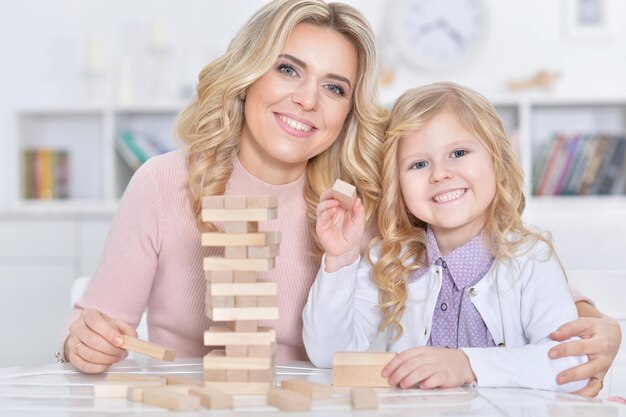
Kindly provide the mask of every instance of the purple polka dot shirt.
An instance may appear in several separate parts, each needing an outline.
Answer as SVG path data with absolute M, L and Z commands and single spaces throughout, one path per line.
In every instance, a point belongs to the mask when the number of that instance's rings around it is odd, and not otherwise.
M 494 347 L 494 341 L 482 318 L 470 299 L 475 290 L 473 288 L 485 275 L 494 261 L 494 257 L 484 243 L 482 233 L 449 253 L 444 258 L 440 251 L 435 237 L 430 227 L 427 229 L 427 253 L 429 266 L 436 265 L 440 266 L 442 273 L 442 283 L 435 308 L 430 338 L 427 345 L 452 348 L 467 347 Z M 424 273 L 425 269 L 416 270 L 410 280 L 418 279 Z

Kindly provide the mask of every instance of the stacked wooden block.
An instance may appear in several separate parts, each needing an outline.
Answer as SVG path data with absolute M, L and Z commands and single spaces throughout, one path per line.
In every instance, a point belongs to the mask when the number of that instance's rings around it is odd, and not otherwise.
M 204 359 L 204 377 L 206 386 L 215 387 L 230 393 L 265 393 L 273 386 L 275 359 L 275 334 L 272 328 L 258 326 L 258 320 L 278 320 L 277 293 L 276 282 L 257 282 L 257 272 L 273 270 L 280 243 L 280 232 L 259 232 L 259 221 L 275 219 L 277 214 L 277 196 L 209 196 L 203 198 L 202 221 L 222 225 L 223 232 L 202 233 L 202 245 L 209 247 L 224 247 L 224 257 L 205 257 L 204 264 L 206 283 L 206 311 L 209 318 L 217 322 L 226 322 L 226 326 L 212 326 L 205 332 L 204 341 L 206 346 L 224 346 L 224 349 L 214 349 Z

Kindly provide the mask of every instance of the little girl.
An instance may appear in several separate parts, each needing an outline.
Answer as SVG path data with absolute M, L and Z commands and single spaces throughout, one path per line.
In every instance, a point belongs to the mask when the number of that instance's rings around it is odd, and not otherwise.
M 364 237 L 364 210 L 358 198 L 350 211 L 342 208 L 329 191 L 322 195 L 318 208 L 317 233 L 326 253 L 303 313 L 303 337 L 308 356 L 317 367 L 331 367 L 333 351 L 366 351 L 377 337 L 382 337 L 388 351 L 400 352 L 382 371 L 392 386 L 430 388 L 459 386 L 471 383 L 489 387 L 523 387 L 571 392 L 586 386 L 587 380 L 558 385 L 556 379 L 558 372 L 586 362 L 586 356 L 549 360 L 547 351 L 556 344 L 548 335 L 554 329 L 578 316 L 561 265 L 548 239 L 525 228 L 520 217 L 526 201 L 522 192 L 522 171 L 495 108 L 480 94 L 453 83 L 439 83 L 407 91 L 395 104 L 383 145 L 382 190 L 378 224 L 381 236 L 373 241 L 367 259 L 360 259 L 359 247 Z

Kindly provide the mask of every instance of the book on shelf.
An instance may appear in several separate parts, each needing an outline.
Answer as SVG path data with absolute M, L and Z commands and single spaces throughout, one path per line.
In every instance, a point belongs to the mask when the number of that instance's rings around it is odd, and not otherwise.
M 116 136 L 115 141 L 116 148 L 119 154 L 125 162 L 132 170 L 136 170 L 151 157 L 165 153 L 173 150 L 170 146 L 164 145 L 162 141 L 141 132 L 126 130 L 120 130 Z
M 22 150 L 22 195 L 23 199 L 40 200 L 65 199 L 69 198 L 69 183 L 70 179 L 69 170 L 69 158 L 67 150 L 59 150 L 43 148 L 34 148 Z
M 593 195 L 624 194 L 626 190 L 626 138 L 620 135 L 600 134 L 592 134 L 567 136 L 562 134 L 557 134 L 553 139 L 544 144 L 538 156 L 534 176 L 534 184 L 533 193 L 538 196 L 545 195 Z

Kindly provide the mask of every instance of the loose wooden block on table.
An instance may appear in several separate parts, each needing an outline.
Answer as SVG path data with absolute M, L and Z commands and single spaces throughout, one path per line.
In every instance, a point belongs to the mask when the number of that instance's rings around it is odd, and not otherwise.
M 381 375 L 383 367 L 397 354 L 392 352 L 335 352 L 333 355 L 333 368 L 332 372 L 333 378 L 333 385 L 338 386 L 361 387 L 389 387 L 388 380 Z
M 177 375 L 172 375 L 170 376 L 166 376 L 166 380 L 168 385 L 180 385 L 195 386 L 204 387 L 204 381 L 194 378 Z
M 129 381 L 138 382 L 152 381 L 161 382 L 163 385 L 167 383 L 167 379 L 157 376 L 145 375 L 141 374 L 119 373 L 108 373 L 105 378 L 106 381 L 113 382 L 125 382 Z
M 200 398 L 196 396 L 177 392 L 163 388 L 163 389 L 146 390 L 143 394 L 143 403 L 149 405 L 165 408 L 175 411 L 182 411 L 197 410 L 200 406 Z
M 127 398 L 129 388 L 134 387 L 151 387 L 164 386 L 164 381 L 107 381 L 94 384 L 94 396 L 97 398 Z
M 159 360 L 167 361 L 171 361 L 175 360 L 175 351 L 151 342 L 144 341 L 127 335 L 122 335 L 123 343 L 120 347 L 140 354 L 146 355 Z
M 232 395 L 215 388 L 201 387 L 203 388 L 192 388 L 189 392 L 189 394 L 199 397 L 202 406 L 211 409 L 232 409 L 234 406 L 234 401 Z
M 166 389 L 170 391 L 177 392 L 183 394 L 188 394 L 190 389 L 198 385 L 162 385 L 164 386 L 148 387 L 143 386 L 139 387 L 129 387 L 128 392 L 128 400 L 135 402 L 143 402 L 143 396 L 145 391 L 153 389 Z
M 267 403 L 276 407 L 284 411 L 294 412 L 299 411 L 307 411 L 311 409 L 312 402 L 310 398 L 294 391 L 279 389 L 272 389 L 267 392 Z
M 210 388 L 215 388 L 227 393 L 238 394 L 265 394 L 270 388 L 270 382 L 219 382 L 205 381 L 205 387 Z
M 356 188 L 352 185 L 345 182 L 337 178 L 332 188 L 333 194 L 333 198 L 337 199 L 340 202 L 341 206 L 347 210 L 351 210 L 355 200 L 357 196 L 356 192 Z
M 360 387 L 351 389 L 350 398 L 351 404 L 354 409 L 377 409 L 379 406 L 379 401 L 378 396 L 376 392 L 373 388 L 365 387 Z
M 294 391 L 306 396 L 312 400 L 328 399 L 332 397 L 332 387 L 328 385 L 305 380 L 283 380 L 281 383 L 281 389 Z

